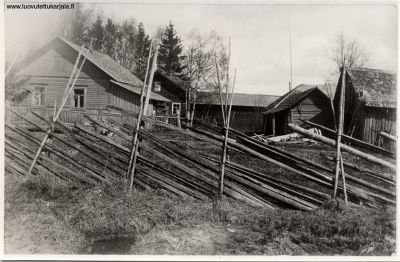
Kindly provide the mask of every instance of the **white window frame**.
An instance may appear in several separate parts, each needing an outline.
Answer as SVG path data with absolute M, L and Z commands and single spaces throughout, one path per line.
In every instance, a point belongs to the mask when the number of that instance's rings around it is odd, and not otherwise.
M 44 107 L 46 103 L 46 96 L 47 96 L 46 92 L 47 90 L 45 86 L 37 85 L 35 85 L 34 88 L 33 92 L 32 103 L 34 107 Z M 40 101 L 39 104 L 34 103 L 38 100 L 35 99 L 36 95 L 36 91 L 37 89 L 41 89 L 42 91 L 42 93 L 40 93 L 39 100 Z
M 181 112 L 181 103 L 172 103 L 171 108 L 172 115 L 177 116 L 179 116 Z M 174 111 L 174 106 L 177 105 L 179 109 L 177 110 L 180 112 L 176 113 Z
M 73 89 L 72 94 L 72 108 L 75 109 L 79 110 L 80 109 L 85 109 L 87 105 L 86 103 L 87 101 L 86 95 L 87 97 L 87 92 L 86 87 L 77 87 Z M 79 100 L 78 103 L 78 107 L 75 106 L 75 90 L 83 90 L 83 107 L 79 107 Z
M 153 88 L 154 92 L 160 92 L 162 87 L 161 86 L 161 81 L 154 81 L 154 87 Z

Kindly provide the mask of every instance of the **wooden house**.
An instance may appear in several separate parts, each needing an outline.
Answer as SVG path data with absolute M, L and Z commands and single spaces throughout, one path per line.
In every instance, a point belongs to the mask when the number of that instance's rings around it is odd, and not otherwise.
M 232 104 L 230 124 L 232 128 L 241 132 L 251 134 L 263 132 L 263 118 L 262 111 L 269 105 L 276 100 L 279 96 L 267 95 L 251 94 L 235 93 L 233 99 Z M 199 94 L 195 110 L 195 118 L 201 119 L 218 126 L 222 127 L 223 125 L 222 115 L 220 93 L 215 93 L 204 92 Z M 223 101 L 225 104 L 225 99 Z
M 344 129 L 344 133 L 374 145 L 382 146 L 392 151 L 394 145 L 380 137 L 379 132 L 382 131 L 396 136 L 396 86 L 397 76 L 395 73 L 376 69 L 358 68 L 345 68 L 345 100 Z M 339 104 L 340 89 L 343 75 L 341 75 L 339 80 L 334 99 L 335 108 L 338 108 Z
M 8 89 L 14 90 L 14 95 L 9 100 L 10 105 L 22 113 L 33 110 L 47 117 L 52 115 L 55 102 L 59 105 L 81 47 L 60 37 L 57 37 L 16 65 L 7 82 Z M 72 92 L 60 117 L 61 120 L 68 123 L 82 122 L 82 113 L 97 114 L 108 105 L 114 105 L 133 112 L 138 112 L 141 92 L 143 85 L 142 81 L 106 54 L 91 50 L 85 50 L 83 54 L 86 59 Z M 154 113 L 154 107 L 170 102 L 170 100 L 159 94 L 151 93 L 148 111 L 150 115 Z
M 308 120 L 313 122 L 330 128 L 334 128 L 333 116 L 330 103 L 330 100 L 323 90 L 323 86 L 319 85 L 315 85 L 301 84 L 278 99 L 268 106 L 264 112 L 265 117 L 263 130 L 266 135 L 274 135 L 274 136 L 287 134 L 292 132 L 288 127 L 288 123 L 292 123 L 301 126 L 305 127 L 308 126 L 299 119 Z
M 166 73 L 163 69 L 158 69 L 155 73 L 154 78 L 152 89 L 152 93 L 158 94 L 170 100 L 170 102 L 167 107 L 161 108 L 162 107 L 157 108 L 157 116 L 181 117 L 184 117 L 186 98 L 186 94 L 185 83 L 178 76 Z

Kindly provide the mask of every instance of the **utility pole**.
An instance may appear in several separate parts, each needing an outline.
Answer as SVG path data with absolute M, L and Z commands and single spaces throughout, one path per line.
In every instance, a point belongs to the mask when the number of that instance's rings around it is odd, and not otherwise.
M 292 90 L 293 78 L 292 62 L 292 51 L 291 36 L 291 31 L 289 31 L 289 37 L 290 53 L 290 75 L 289 90 L 290 91 Z
M 289 40 L 290 56 L 290 77 L 289 88 L 289 92 L 293 91 L 292 90 L 293 77 L 292 62 L 292 52 L 291 35 L 291 31 L 289 31 Z M 290 123 L 293 123 L 293 118 L 291 109 L 290 108 L 289 115 L 289 119 Z M 290 100 L 290 95 L 289 98 Z

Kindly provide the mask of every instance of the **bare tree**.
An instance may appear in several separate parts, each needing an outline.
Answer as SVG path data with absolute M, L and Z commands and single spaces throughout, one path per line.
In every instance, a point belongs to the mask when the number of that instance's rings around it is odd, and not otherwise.
M 337 35 L 335 45 L 331 52 L 331 56 L 333 61 L 337 67 L 338 71 L 343 67 L 362 67 L 366 65 L 368 61 L 369 56 L 367 52 L 363 48 L 355 39 L 346 38 L 343 32 Z
M 208 34 L 202 34 L 195 30 L 191 32 L 187 38 L 187 45 L 184 51 L 184 60 L 183 64 L 184 68 L 184 79 L 187 84 L 186 89 L 186 119 L 192 123 L 193 121 L 196 103 L 199 91 L 208 91 L 215 90 L 217 86 L 217 76 L 215 62 L 217 62 L 220 66 L 224 63 L 225 51 L 221 37 L 220 37 L 213 31 Z
M 346 37 L 344 33 L 340 32 L 337 36 L 332 49 L 328 50 L 329 57 L 334 66 L 334 70 L 327 75 L 327 83 L 324 87 L 328 96 L 333 100 L 334 92 L 333 87 L 335 87 L 339 77 L 342 67 L 364 67 L 368 64 L 369 54 L 361 45 L 357 40 Z

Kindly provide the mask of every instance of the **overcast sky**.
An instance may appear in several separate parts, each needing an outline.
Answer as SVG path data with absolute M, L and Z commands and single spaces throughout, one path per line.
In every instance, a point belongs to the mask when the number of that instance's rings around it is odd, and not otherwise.
M 288 83 L 290 79 L 289 34 L 291 30 L 293 59 L 293 86 L 304 83 L 313 84 L 323 83 L 333 67 L 327 52 L 334 44 L 336 35 L 342 31 L 350 38 L 356 39 L 370 55 L 369 67 L 397 71 L 397 10 L 395 5 L 276 5 L 269 4 L 259 5 L 241 5 L 157 4 L 96 4 L 95 9 L 103 11 L 103 15 L 121 20 L 131 17 L 143 23 L 147 32 L 151 34 L 160 26 L 166 26 L 171 20 L 182 39 L 194 28 L 205 33 L 214 30 L 226 39 L 231 38 L 232 52 L 231 67 L 237 67 L 236 92 L 281 95 L 288 91 Z M 42 16 L 29 11 L 6 12 L 6 27 L 14 21 L 12 33 L 6 30 L 6 36 L 16 42 L 42 35 L 48 37 L 52 26 L 57 20 L 61 11 L 43 11 Z

